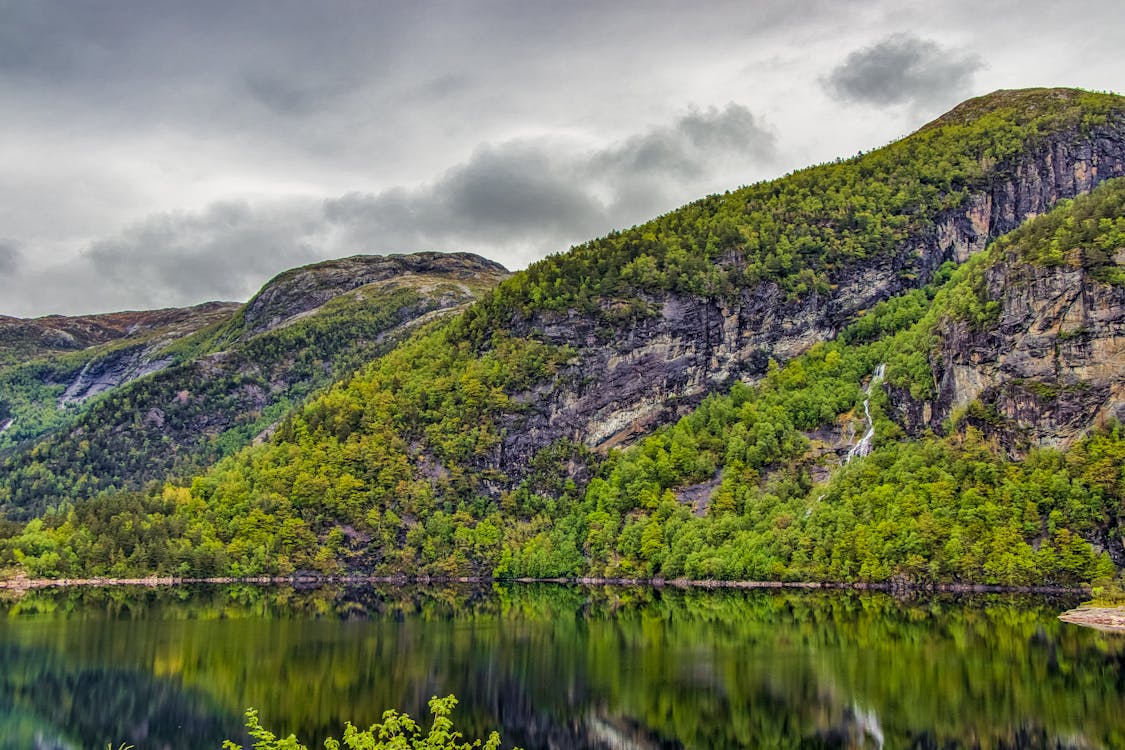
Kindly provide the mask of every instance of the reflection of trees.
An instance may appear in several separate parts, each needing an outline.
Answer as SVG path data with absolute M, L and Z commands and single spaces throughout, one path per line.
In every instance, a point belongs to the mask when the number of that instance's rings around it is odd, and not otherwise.
M 454 691 L 461 699 L 457 723 L 478 736 L 493 726 L 503 727 L 505 739 L 529 747 L 601 748 L 874 747 L 880 732 L 887 747 L 1045 747 L 1077 740 L 1095 747 L 1125 747 L 1125 640 L 1059 623 L 1054 615 L 1064 604 L 1000 596 L 901 602 L 877 593 L 711 591 L 545 586 L 313 589 L 242 587 L 197 590 L 36 592 L 9 606 L 11 615 L 0 629 L 0 638 L 20 655 L 5 672 L 5 693 L 20 679 L 21 700 L 38 705 L 75 695 L 80 682 L 107 680 L 106 695 L 120 702 L 121 722 L 88 737 L 141 722 L 151 701 L 167 717 L 196 716 L 200 726 L 220 730 L 247 705 L 254 705 L 273 728 L 316 740 L 350 720 L 374 720 L 385 706 L 423 715 L 428 697 Z

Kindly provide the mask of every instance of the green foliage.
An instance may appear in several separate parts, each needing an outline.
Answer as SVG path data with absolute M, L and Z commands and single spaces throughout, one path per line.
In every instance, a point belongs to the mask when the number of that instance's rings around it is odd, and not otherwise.
M 497 335 L 491 351 L 475 356 L 466 344 L 450 346 L 444 330 L 418 337 L 372 365 L 365 374 L 340 384 L 281 424 L 278 442 L 257 446 L 221 463 L 189 488 L 169 484 L 140 493 L 118 493 L 95 497 L 30 524 L 10 545 L 13 557 L 40 575 L 131 573 L 154 571 L 174 575 L 291 573 L 299 569 L 333 573 L 344 564 L 372 566 L 382 571 L 422 570 L 434 575 L 489 574 L 499 554 L 503 524 L 497 504 L 471 492 L 482 479 L 473 472 L 478 462 L 497 448 L 500 432 L 497 417 L 520 408 L 511 395 L 526 390 L 572 356 L 568 350 Z M 415 478 L 411 461 L 429 466 L 433 477 Z M 46 540 L 65 540 L 58 549 Z
M 83 407 L 60 411 L 42 408 L 59 397 L 64 387 L 44 384 L 62 376 L 56 366 L 48 374 L 40 364 L 6 372 L 9 385 L 18 377 L 15 437 L 33 435 L 71 421 L 68 429 L 0 461 L 0 506 L 9 517 L 29 517 L 111 489 L 139 489 L 145 482 L 173 475 L 192 474 L 239 449 L 319 389 L 359 368 L 365 362 L 390 348 L 405 334 L 398 327 L 438 307 L 441 297 L 463 298 L 465 291 L 445 283 L 424 294 L 411 287 L 347 295 L 328 302 L 312 316 L 239 342 L 210 328 L 165 354 L 185 357 L 184 361 L 98 398 Z M 222 356 L 200 356 L 201 346 L 228 345 Z
M 526 390 L 570 356 L 543 345 L 496 335 L 492 350 L 474 355 L 466 343 L 451 346 L 445 329 L 407 344 L 286 421 L 276 442 L 224 462 L 191 486 L 107 496 L 29 525 L 8 544 L 14 557 L 34 576 L 89 573 L 252 574 L 367 567 L 377 572 L 520 577 L 635 576 L 671 578 L 956 581 L 1013 585 L 1083 583 L 1113 570 L 1085 541 L 1116 528 L 1125 442 L 1117 428 L 1092 435 L 1064 454 L 1042 450 L 1017 463 L 1005 461 L 972 431 L 900 443 L 901 430 L 885 416 L 886 392 L 872 389 L 870 408 L 879 436 L 872 454 L 835 472 L 827 485 L 815 486 L 811 478 L 824 461 L 831 469 L 841 456 L 826 452 L 819 435 L 863 418 L 864 384 L 880 362 L 912 362 L 917 341 L 930 342 L 941 320 L 961 314 L 962 288 L 972 290 L 990 255 L 955 272 L 943 269 L 934 284 L 878 305 L 831 342 L 821 343 L 783 367 L 774 364 L 759 385 L 736 384 L 726 395 L 713 395 L 687 416 L 606 461 L 584 490 L 559 478 L 559 465 L 592 459 L 576 445 L 559 444 L 537 457 L 526 480 L 497 501 L 465 493 L 480 455 L 492 449 L 497 418 L 514 406 L 510 394 Z M 411 470 L 411 463 L 431 467 L 424 481 Z M 930 381 L 927 349 L 918 360 Z
M 1086 269 L 1092 277 L 1104 283 L 1125 286 L 1125 271 L 1115 258 L 1125 250 L 1125 178 L 1105 181 L 1089 194 L 1067 201 L 1056 209 L 1025 224 L 998 242 L 998 250 L 1011 252 L 1021 259 L 1047 266 L 1070 265 Z
M 5 419 L 12 418 L 14 423 L 0 434 L 0 452 L 38 438 L 60 427 L 72 419 L 79 410 L 76 406 L 60 405 L 59 401 L 65 389 L 62 382 L 78 373 L 86 361 L 71 356 L 50 360 L 36 360 L 10 366 L 0 369 L 0 391 L 3 395 Z
M 1120 571 L 1114 579 L 1108 577 L 1097 580 L 1092 588 L 1093 600 L 1088 604 L 1106 606 L 1125 606 L 1125 571 Z
M 383 712 L 382 721 L 365 730 L 358 729 L 349 722 L 340 740 L 330 738 L 324 742 L 326 750 L 338 750 L 343 747 L 353 750 L 470 750 L 477 747 L 486 750 L 499 750 L 500 738 L 498 732 L 492 732 L 486 740 L 463 741 L 463 735 L 455 730 L 450 715 L 457 702 L 453 694 L 442 698 L 434 697 L 428 702 L 433 719 L 429 732 L 424 734 L 422 728 L 408 715 L 389 710 Z M 261 750 L 308 750 L 292 735 L 280 739 L 260 725 L 256 710 L 250 709 L 246 713 L 246 727 L 251 738 L 255 740 L 254 748 Z M 224 750 L 243 750 L 241 746 L 229 740 L 223 743 Z
M 606 324 L 650 312 L 649 300 L 654 294 L 673 291 L 719 299 L 763 283 L 779 285 L 792 298 L 827 294 L 842 271 L 851 263 L 902 253 L 910 239 L 931 228 L 940 211 L 961 206 L 969 195 L 1012 166 L 1010 160 L 1041 142 L 1047 135 L 1070 129 L 1103 127 L 1110 118 L 1120 118 L 1121 97 L 1068 90 L 1031 90 L 990 96 L 893 144 L 852 159 L 805 169 L 779 179 L 708 197 L 629 230 L 614 233 L 538 262 L 500 285 L 494 294 L 458 320 L 458 333 L 476 341 L 516 313 L 575 310 L 602 318 Z M 923 276 L 923 268 L 904 268 L 904 275 Z M 918 262 L 907 254 L 906 263 Z

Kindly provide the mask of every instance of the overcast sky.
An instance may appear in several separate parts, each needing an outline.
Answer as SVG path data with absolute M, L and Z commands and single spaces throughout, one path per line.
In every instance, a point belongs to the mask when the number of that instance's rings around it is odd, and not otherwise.
M 243 300 L 275 273 L 307 262 L 359 253 L 463 250 L 481 253 L 514 269 L 583 240 L 651 218 L 692 199 L 884 144 L 907 133 L 970 96 L 1002 88 L 1061 85 L 1113 91 L 1125 90 L 1125 2 L 851 2 L 807 0 L 711 2 L 428 1 L 378 2 L 0 0 L 0 313 L 23 316 L 177 306 L 213 299 Z

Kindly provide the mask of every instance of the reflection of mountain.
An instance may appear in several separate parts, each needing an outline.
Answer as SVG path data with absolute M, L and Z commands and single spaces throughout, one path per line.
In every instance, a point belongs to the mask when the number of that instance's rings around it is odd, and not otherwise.
M 348 721 L 372 722 L 386 706 L 422 716 L 430 695 L 456 693 L 461 700 L 454 719 L 467 733 L 479 735 L 499 726 L 506 741 L 533 750 L 653 750 L 767 747 L 831 750 L 887 748 L 1125 748 L 1125 641 L 1057 622 L 1058 604 L 998 597 L 901 602 L 887 596 L 820 592 L 721 592 L 609 588 L 511 586 L 487 590 L 460 588 L 264 589 L 241 587 L 189 590 L 34 593 L 0 613 L 0 704 L 44 721 L 64 706 L 43 737 L 80 738 L 82 746 L 124 740 L 148 747 L 213 747 L 238 724 L 241 710 L 254 705 L 267 725 L 284 735 L 294 730 L 314 747 Z
M 219 712 L 203 695 L 167 679 L 159 679 L 140 669 L 92 667 L 69 663 L 69 659 L 47 649 L 26 649 L 10 644 L 0 645 L 0 694 L 7 712 L 0 716 L 0 750 L 13 750 L 97 747 L 126 740 L 146 749 L 217 746 L 216 737 L 235 736 L 241 725 L 239 713 Z

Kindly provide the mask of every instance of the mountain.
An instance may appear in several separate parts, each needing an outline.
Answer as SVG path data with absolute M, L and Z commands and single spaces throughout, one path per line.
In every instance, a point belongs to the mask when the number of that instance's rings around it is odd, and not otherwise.
M 755 387 L 737 384 L 727 393 L 711 395 L 696 411 L 611 460 L 558 527 L 597 519 L 597 534 L 570 540 L 550 529 L 536 551 L 525 544 L 505 562 L 517 573 L 561 566 L 619 575 L 926 582 L 957 581 L 1014 585 L 1069 584 L 1104 576 L 1125 563 L 1121 541 L 1125 523 L 1125 440 L 1118 423 L 1125 414 L 1125 362 L 1114 352 L 1125 310 L 1121 248 L 1125 243 L 1125 180 L 1117 178 L 1031 222 L 926 287 L 879 304 L 833 339 L 770 371 Z
M 292 413 L 268 441 L 230 456 L 190 483 L 93 500 L 26 526 L 9 545 L 29 569 L 192 573 L 359 569 L 390 573 L 843 579 L 924 581 L 1073 582 L 1111 571 L 1120 546 L 1118 477 L 1102 470 L 1124 452 L 1112 421 L 1120 409 L 1113 339 L 1118 309 L 1117 182 L 1086 200 L 1066 202 L 1125 172 L 1125 98 L 1061 89 L 998 92 L 967 102 L 903 140 L 863 155 L 698 201 L 643 225 L 580 245 L 519 272 L 445 323 L 419 332 Z M 1058 353 L 1044 370 L 1034 362 L 1052 340 Z
M 17 443 L 40 436 L 64 421 L 69 411 L 92 396 L 167 366 L 172 361 L 163 351 L 175 342 L 228 319 L 239 306 L 232 303 L 208 303 L 196 307 L 72 317 L 54 316 L 32 319 L 0 317 L 0 450 Z
M 236 303 L 211 302 L 188 308 L 174 308 L 151 311 L 135 311 L 71 317 L 56 315 L 27 319 L 0 316 L 0 365 L 10 365 L 44 357 L 83 350 L 99 345 L 136 339 L 153 334 L 174 338 L 185 336 L 228 317 L 239 307 Z
M 358 256 L 290 270 L 269 282 L 245 305 L 214 304 L 189 310 L 70 319 L 48 319 L 55 330 L 90 331 L 83 341 L 107 341 L 101 346 L 15 368 L 5 375 L 24 378 L 43 395 L 22 408 L 26 414 L 37 408 L 55 418 L 41 426 L 41 434 L 13 433 L 22 438 L 1 462 L 0 505 L 9 517 L 21 517 L 110 488 L 135 488 L 150 480 L 201 469 L 219 457 L 249 443 L 313 391 L 343 376 L 384 351 L 432 316 L 461 307 L 509 275 L 500 265 L 469 254 L 420 253 L 394 256 Z M 16 424 L 30 421 L 13 409 Z M 23 328 L 44 327 L 40 321 L 28 321 Z

